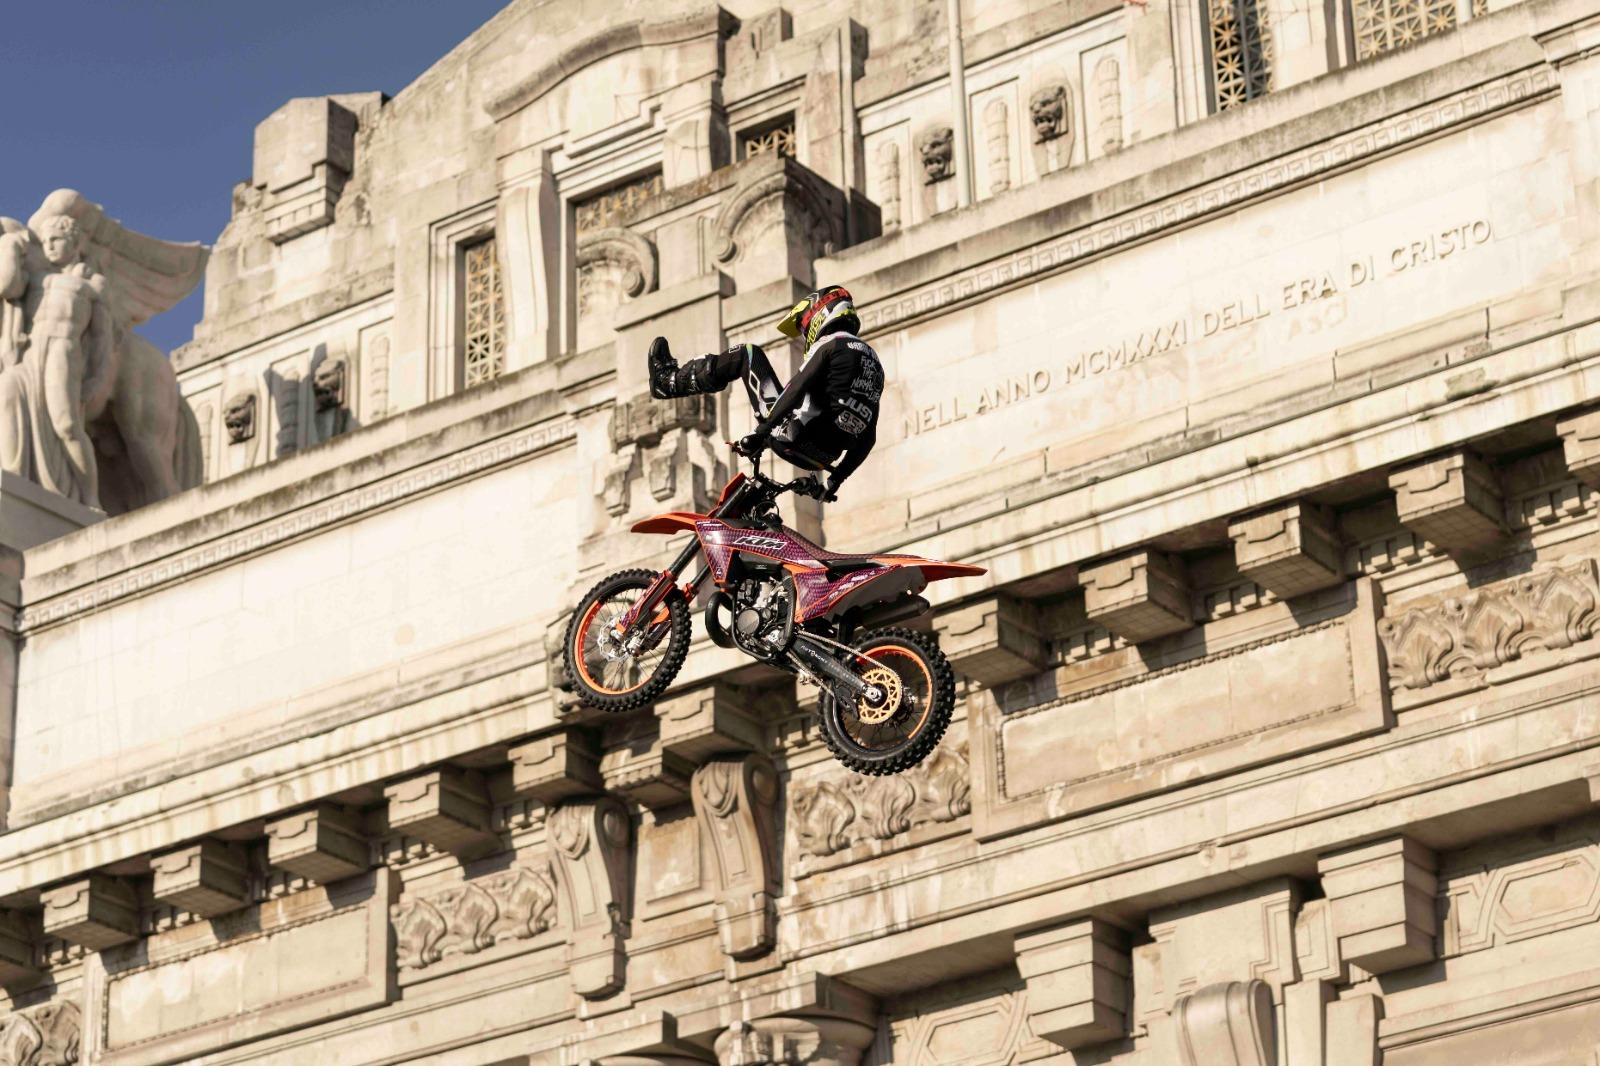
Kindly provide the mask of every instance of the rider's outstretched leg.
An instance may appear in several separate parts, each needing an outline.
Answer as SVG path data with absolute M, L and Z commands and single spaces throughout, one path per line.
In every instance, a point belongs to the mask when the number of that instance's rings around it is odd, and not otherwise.
M 672 356 L 666 339 L 658 336 L 652 343 L 647 355 L 651 395 L 658 399 L 668 399 L 702 393 L 717 392 L 742 376 L 746 360 L 745 348 L 740 347 L 726 352 L 700 356 L 681 365 Z

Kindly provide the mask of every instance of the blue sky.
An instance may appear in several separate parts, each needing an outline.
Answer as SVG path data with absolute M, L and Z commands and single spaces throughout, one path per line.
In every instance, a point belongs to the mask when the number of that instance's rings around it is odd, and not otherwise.
M 374 90 L 394 95 L 509 2 L 505 0 L 144 0 L 21 0 L 3 5 L 0 33 L 0 214 L 25 220 L 54 187 L 75 187 L 130 227 L 166 239 L 212 242 L 227 221 L 232 185 L 249 176 L 254 125 L 291 97 Z M 168 350 L 189 339 L 202 310 L 200 293 L 140 328 L 146 336 Z

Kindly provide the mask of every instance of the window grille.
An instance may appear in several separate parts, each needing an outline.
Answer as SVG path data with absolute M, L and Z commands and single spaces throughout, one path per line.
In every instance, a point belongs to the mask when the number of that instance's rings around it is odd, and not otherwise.
M 1217 110 L 1222 111 L 1240 105 L 1269 91 L 1271 87 L 1272 42 L 1265 12 L 1255 0 L 1207 0 L 1213 83 Z
M 502 282 L 497 260 L 496 240 L 492 237 L 464 248 L 464 385 L 470 387 L 484 383 L 500 376 L 504 369 L 505 318 Z
M 658 170 L 635 178 L 575 203 L 575 226 L 580 233 L 604 228 L 632 212 L 645 201 L 661 192 L 664 188 L 662 173 Z
M 739 158 L 747 159 L 766 154 L 793 157 L 796 151 L 796 133 L 793 116 L 788 116 L 777 124 L 739 132 Z
M 1456 28 L 1456 0 L 1352 0 L 1352 22 L 1357 60 L 1363 60 L 1413 44 L 1427 37 Z

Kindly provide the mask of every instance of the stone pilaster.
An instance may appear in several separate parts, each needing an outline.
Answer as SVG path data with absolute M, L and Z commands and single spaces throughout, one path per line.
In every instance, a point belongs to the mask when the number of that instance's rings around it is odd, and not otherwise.
M 1089 619 L 1128 641 L 1136 644 L 1192 628 L 1193 622 L 1187 578 L 1181 561 L 1174 556 L 1152 549 L 1142 549 L 1112 558 L 1082 565 L 1079 577 L 1085 592 L 1085 610 Z
M 1410 838 L 1398 836 L 1322 855 L 1317 862 L 1323 888 L 1331 909 L 1331 923 L 1341 959 L 1377 975 L 1434 959 L 1437 928 L 1435 897 L 1437 884 L 1435 856 L 1430 850 Z
M 752 958 L 766 953 L 775 945 L 775 900 L 780 887 L 773 821 L 778 793 L 778 778 L 768 759 L 758 754 L 720 757 L 698 768 L 693 778 L 693 798 L 695 813 L 710 842 L 716 877 L 715 917 L 724 954 L 734 958 Z
M 510 154 L 500 163 L 500 191 L 496 214 L 496 242 L 503 278 L 506 324 L 506 367 L 507 371 L 551 359 L 562 351 L 561 279 L 563 230 L 562 213 L 550 151 L 530 148 Z
M 581 996 L 592 999 L 606 996 L 622 988 L 625 962 L 624 945 L 630 908 L 631 866 L 631 825 L 626 811 L 614 797 L 572 800 L 555 807 L 548 820 L 549 839 L 563 898 L 561 910 L 569 926 L 568 958 L 573 988 Z
M 1297 500 L 1229 522 L 1229 535 L 1234 544 L 1236 565 L 1240 573 L 1283 598 L 1289 598 L 1337 584 L 1342 580 L 1342 563 L 1338 533 L 1328 510 L 1310 502 Z
M 1015 936 L 1017 966 L 1027 984 L 1027 1006 L 1032 1033 L 1069 1051 L 1125 1037 L 1129 1031 L 1131 965 L 1123 931 L 1099 919 L 1087 918 Z
M 1502 498 L 1495 471 L 1473 451 L 1461 450 L 1395 468 L 1389 477 L 1400 522 L 1417 535 L 1451 553 L 1477 552 L 1493 546 L 1505 536 Z
M 1382 1056 L 1378 1046 L 1378 1024 L 1383 1018 L 1383 1002 L 1378 996 L 1368 993 L 1345 998 L 1328 1005 L 1326 1012 L 1327 1040 L 1325 1066 L 1380 1066 Z

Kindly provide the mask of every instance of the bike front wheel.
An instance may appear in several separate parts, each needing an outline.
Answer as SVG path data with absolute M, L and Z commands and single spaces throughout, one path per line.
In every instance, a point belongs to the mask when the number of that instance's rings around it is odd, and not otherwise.
M 864 700 L 846 701 L 824 691 L 819 708 L 822 737 L 840 763 L 864 775 L 886 775 L 907 770 L 921 762 L 936 747 L 951 720 L 955 699 L 954 673 L 932 635 L 903 628 L 886 628 L 869 634 L 854 646 L 860 657 L 850 666 L 866 681 L 886 691 L 886 699 L 875 707 Z
M 622 622 L 656 580 L 658 573 L 641 569 L 622 570 L 599 581 L 580 601 L 569 624 L 563 646 L 567 674 L 583 703 L 611 712 L 622 712 L 646 705 L 662 693 L 678 673 L 686 658 L 691 636 L 688 605 L 680 589 L 672 588 L 652 616 L 630 632 L 622 632 Z

